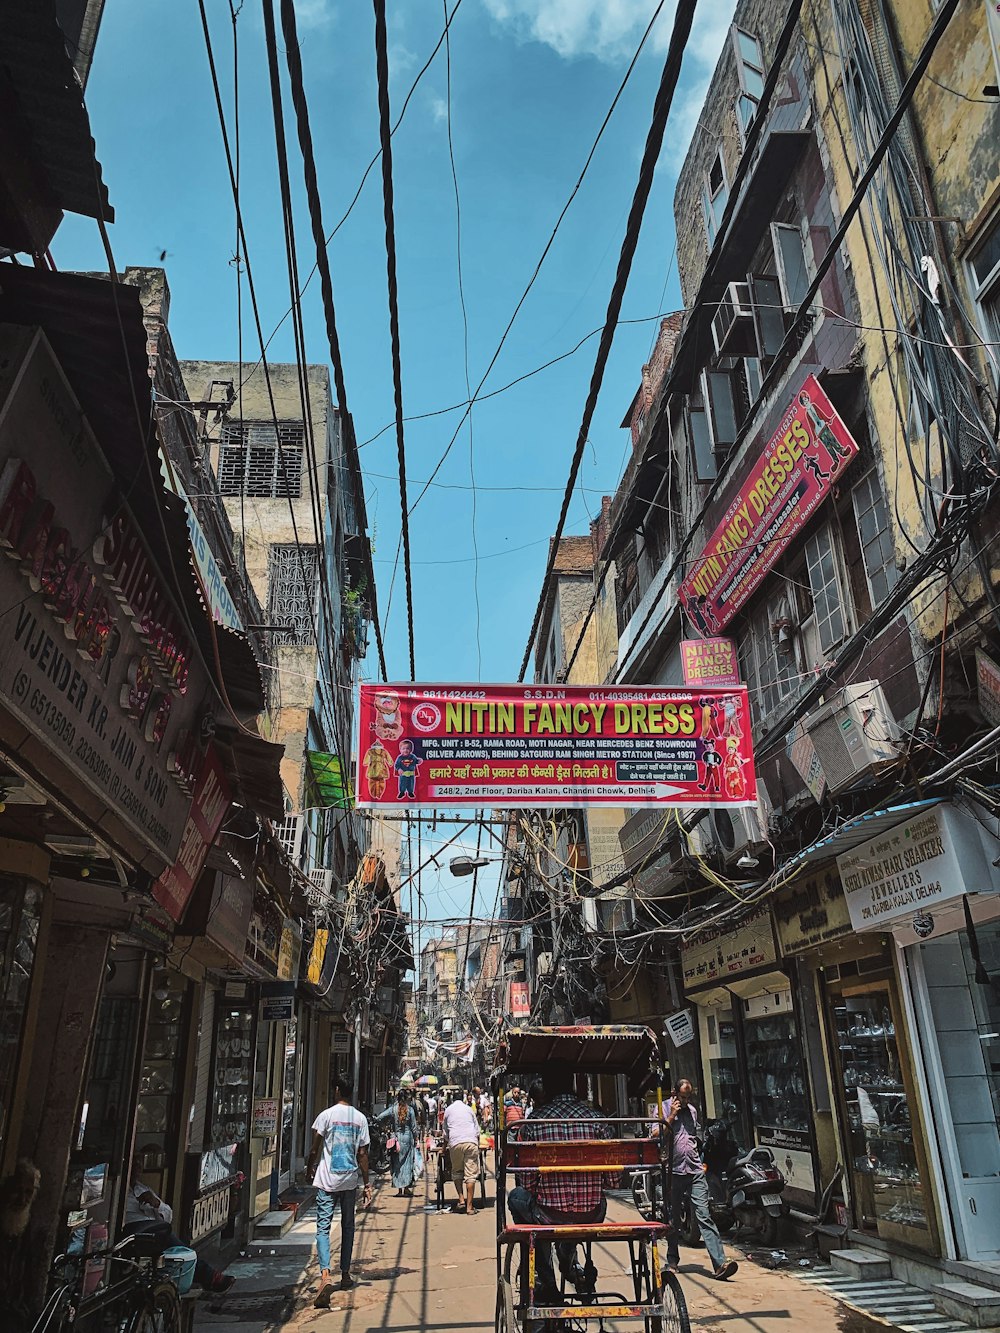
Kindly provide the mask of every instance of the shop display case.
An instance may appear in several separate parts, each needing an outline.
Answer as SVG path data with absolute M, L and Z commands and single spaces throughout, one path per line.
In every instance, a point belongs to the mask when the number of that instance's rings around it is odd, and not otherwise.
M 858 1224 L 886 1234 L 899 1234 L 888 1229 L 928 1230 L 927 1206 L 923 1190 L 909 1103 L 901 1066 L 895 1024 L 886 990 L 840 998 L 832 1006 L 846 1114 L 851 1174 L 859 1213 Z
M 217 1009 L 214 1055 L 210 1139 L 210 1147 L 219 1148 L 232 1143 L 246 1143 L 248 1138 L 251 1103 L 251 1077 L 253 1065 L 253 1014 L 250 1006 L 226 1001 Z
M 166 1173 L 173 1156 L 180 1115 L 179 1100 L 183 1083 L 184 1038 L 188 982 L 181 974 L 161 966 L 154 969 L 151 983 L 152 991 L 139 1082 L 136 1127 L 136 1150 L 142 1176 L 160 1195 L 167 1188 Z
M 804 1135 L 808 1146 L 809 1110 L 801 1055 L 793 1014 L 780 1013 L 745 1022 L 744 1032 L 753 1122 L 755 1126 L 782 1129 Z

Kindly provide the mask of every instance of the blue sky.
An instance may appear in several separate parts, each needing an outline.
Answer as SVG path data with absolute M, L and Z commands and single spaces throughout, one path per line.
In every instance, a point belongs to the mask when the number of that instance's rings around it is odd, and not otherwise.
M 478 383 L 579 171 L 657 0 L 464 0 L 452 26 L 452 118 L 462 210 L 464 268 L 472 385 Z M 117 216 L 111 235 L 118 266 L 165 264 L 172 295 L 170 328 L 181 358 L 236 359 L 237 337 L 234 215 L 196 0 L 108 0 L 87 92 L 93 131 Z M 515 680 L 524 650 L 597 349 L 593 337 L 574 357 L 473 409 L 472 463 L 477 487 L 474 540 L 468 425 L 411 520 L 417 676 L 424 681 Z M 404 403 L 408 416 L 436 410 L 466 398 L 456 260 L 455 207 L 446 140 L 445 53 L 442 46 L 393 141 Z M 602 324 L 674 13 L 668 0 L 538 281 L 485 388 L 495 389 L 569 349 Z M 372 9 L 367 0 L 299 0 L 297 11 L 327 232 L 340 220 L 378 143 Z M 361 442 L 393 421 L 380 168 L 376 166 L 330 253 L 349 400 Z M 241 200 L 264 326 L 269 334 L 289 306 L 260 0 L 246 0 L 237 20 L 240 68 Z M 624 319 L 642 319 L 677 307 L 672 190 L 734 7 L 731 0 L 702 0 L 623 311 Z M 619 480 L 630 440 L 619 427 L 658 325 L 650 322 L 619 328 L 566 531 L 582 532 Z M 399 532 L 395 439 L 391 428 L 362 450 L 390 680 L 408 676 L 402 571 L 389 594 Z M 443 29 L 442 0 L 388 0 L 391 90 L 394 115 Z M 452 436 L 460 412 L 406 425 L 411 504 Z M 52 246 L 59 268 L 95 270 L 106 267 L 95 224 L 69 216 Z M 428 914 L 441 919 L 467 912 L 470 883 L 444 871 L 422 876 Z M 232 122 L 232 28 L 227 0 L 206 0 L 230 126 Z M 312 247 L 295 138 L 289 145 L 301 266 L 311 267 Z M 329 358 L 317 282 L 305 296 L 307 354 L 315 362 Z M 286 323 L 270 347 L 271 360 L 292 360 L 291 330 Z M 496 870 L 481 875 L 482 912 L 492 910 Z M 255 360 L 254 328 L 244 308 L 244 356 Z M 476 545 L 481 626 L 475 633 Z M 364 673 L 376 679 L 377 659 L 371 650 Z
M 656 0 L 465 0 L 452 26 L 453 127 L 463 218 L 463 250 L 472 384 L 477 384 L 571 188 Z M 155 264 L 166 249 L 173 338 L 181 358 L 235 358 L 237 352 L 234 215 L 195 0 L 108 0 L 87 93 L 94 136 L 118 217 L 111 234 L 118 266 Z M 516 678 L 596 353 L 596 337 L 570 359 L 474 409 L 472 420 L 482 680 Z M 445 67 L 443 46 L 393 139 L 404 401 L 408 416 L 444 407 L 466 397 L 456 267 L 455 212 L 445 130 Z M 602 324 L 674 9 L 669 0 L 545 266 L 486 386 L 487 392 L 565 351 Z M 298 0 L 304 66 L 328 232 L 342 215 L 377 145 L 372 9 L 366 0 Z M 463 681 L 480 677 L 474 606 L 475 575 L 469 433 L 466 425 L 432 488 L 411 517 L 418 678 Z M 373 436 L 393 419 L 379 167 L 330 249 L 349 399 L 360 441 Z M 238 19 L 243 164 L 241 197 L 264 324 L 269 333 L 289 305 L 259 0 L 246 0 Z M 671 198 L 675 175 L 729 20 L 730 0 L 702 0 L 667 146 L 647 213 L 623 315 L 636 320 L 677 305 Z M 567 530 L 580 533 L 619 479 L 628 439 L 618 424 L 633 394 L 656 324 L 619 329 Z M 363 448 L 382 613 L 386 611 L 400 525 L 394 431 Z M 441 0 L 388 0 L 393 115 L 444 25 Z M 406 426 L 411 503 L 460 421 L 456 413 Z M 97 229 L 86 219 L 67 218 L 52 249 L 60 269 L 104 267 Z M 228 115 L 232 116 L 232 28 L 227 0 L 207 0 Z M 400 573 L 385 624 L 390 678 L 407 676 L 405 606 Z M 289 144 L 301 263 L 311 264 L 311 241 L 295 142 Z M 309 360 L 328 360 L 317 284 L 305 296 Z M 270 346 L 272 360 L 292 359 L 291 333 L 287 323 Z M 245 314 L 244 349 L 249 357 L 256 336 Z

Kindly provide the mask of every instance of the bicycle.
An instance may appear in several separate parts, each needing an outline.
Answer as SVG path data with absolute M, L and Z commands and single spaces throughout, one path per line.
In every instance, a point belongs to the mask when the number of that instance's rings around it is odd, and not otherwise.
M 77 1255 L 62 1254 L 54 1261 L 53 1272 L 59 1284 L 54 1288 L 30 1333 L 126 1333 L 181 1333 L 182 1317 L 177 1287 L 162 1271 L 158 1262 L 160 1251 L 159 1243 L 150 1237 L 139 1234 L 126 1237 L 113 1247 Z M 89 1262 L 106 1255 L 108 1271 L 99 1288 L 86 1295 L 82 1290 Z M 124 1254 L 131 1246 L 135 1258 Z M 122 1269 L 120 1276 L 113 1273 L 116 1265 Z

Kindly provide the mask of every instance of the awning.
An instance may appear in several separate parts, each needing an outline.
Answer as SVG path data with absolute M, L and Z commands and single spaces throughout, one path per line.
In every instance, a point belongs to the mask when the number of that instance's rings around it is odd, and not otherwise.
M 838 829 L 791 857 L 782 868 L 783 878 L 788 878 L 788 872 L 795 873 L 809 865 L 830 860 L 883 833 L 888 831 L 924 810 L 939 804 L 942 798 L 931 798 L 865 814 L 846 821 Z
M 343 770 L 343 765 L 339 756 L 327 752 L 317 751 L 307 751 L 307 757 L 314 788 L 315 803 L 328 808 L 351 810 L 354 805 L 354 796 L 349 777 Z
M 111 222 L 115 219 L 96 155 L 87 110 L 63 32 L 58 25 L 54 0 L 0 0 L 0 74 L 14 91 L 22 119 L 29 130 L 37 163 L 45 175 L 53 203 L 62 210 Z

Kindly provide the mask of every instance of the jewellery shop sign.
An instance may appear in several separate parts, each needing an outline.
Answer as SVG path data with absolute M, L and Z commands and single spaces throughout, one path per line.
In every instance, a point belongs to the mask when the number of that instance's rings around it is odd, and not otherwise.
M 357 783 L 358 807 L 479 806 L 492 803 L 512 808 L 745 806 L 757 803 L 747 690 L 743 686 L 673 689 L 649 687 L 533 687 L 518 685 L 397 685 L 361 685 Z
M 111 474 L 42 332 L 0 324 L 0 505 L 0 600 L 5 612 L 0 642 L 0 703 L 34 736 L 19 748 L 72 806 L 74 788 L 65 781 L 68 769 L 133 836 L 117 839 L 129 857 L 144 859 L 134 840 L 154 854 L 156 872 L 175 859 L 196 776 L 183 756 L 190 751 L 187 728 L 193 707 L 188 690 L 191 651 L 174 606 L 129 513 L 118 498 Z
M 998 886 L 991 861 L 1000 849 L 1000 845 L 975 819 L 954 805 L 943 803 L 927 809 L 836 859 L 854 931 L 888 930 L 912 922 L 915 926 L 923 922 L 925 934 L 933 933 L 935 908 L 966 893 L 995 892 Z

